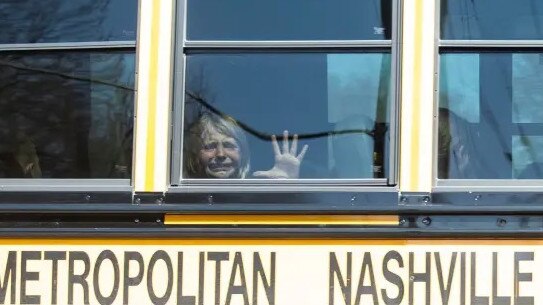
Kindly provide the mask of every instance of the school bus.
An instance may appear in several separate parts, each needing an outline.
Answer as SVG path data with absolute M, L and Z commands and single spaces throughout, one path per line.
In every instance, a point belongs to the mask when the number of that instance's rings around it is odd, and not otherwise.
M 344 305 L 378 304 L 523 305 L 543 303 L 543 85 L 543 2 L 535 0 L 266 0 L 80 0 L 18 1 L 0 0 L 0 271 L 0 304 L 13 304 Z

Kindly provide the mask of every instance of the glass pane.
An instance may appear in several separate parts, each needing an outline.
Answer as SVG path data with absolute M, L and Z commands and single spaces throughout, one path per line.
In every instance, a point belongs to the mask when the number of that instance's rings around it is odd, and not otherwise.
M 135 62 L 135 52 L 61 52 L 5 53 L 0 55 L 0 140 L 0 178 L 129 178 L 131 171 Z
M 114 41 L 129 41 L 136 40 L 137 11 L 138 1 L 133 0 L 25 0 L 0 0 L 0 44 L 17 43 L 42 43 L 65 42 Z
M 390 53 L 239 53 L 235 54 L 193 54 L 187 56 L 183 178 L 378 178 L 385 177 L 388 157 L 389 123 Z M 288 131 L 289 148 L 293 150 L 294 134 L 298 136 L 297 149 L 293 152 L 283 147 L 284 130 Z M 278 147 L 274 154 L 272 135 L 276 135 Z M 304 156 L 299 155 L 306 144 L 308 148 Z
M 541 159 L 535 151 L 539 149 L 543 132 L 543 124 L 539 121 L 543 108 L 540 97 L 543 96 L 543 88 L 539 83 L 543 78 L 543 71 L 538 60 L 542 53 L 483 52 L 481 53 L 458 53 L 442 54 L 440 58 L 440 74 L 438 177 L 442 179 L 514 179 L 527 177 L 543 179 L 543 175 L 533 177 L 536 172 L 523 173 L 528 166 L 538 166 Z
M 243 0 L 188 0 L 188 26 L 187 35 L 189 40 L 374 40 L 391 39 L 391 0 L 338 0 L 334 1 L 324 0 L 277 0 L 265 1 Z
M 513 171 L 514 178 L 521 179 L 543 179 L 543 136 L 513 136 Z
M 536 0 L 441 0 L 441 39 L 448 39 L 471 40 L 482 40 L 486 39 L 493 40 L 527 39 L 543 39 L 543 1 Z
M 527 54 L 513 54 L 513 122 L 518 123 L 543 123 L 543 54 L 525 53 Z

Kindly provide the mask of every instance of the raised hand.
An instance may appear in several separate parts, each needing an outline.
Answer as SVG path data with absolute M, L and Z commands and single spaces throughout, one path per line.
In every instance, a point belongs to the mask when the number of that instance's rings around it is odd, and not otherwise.
M 276 179 L 287 179 L 298 178 L 301 163 L 308 149 L 308 145 L 305 145 L 297 156 L 298 135 L 296 133 L 293 137 L 292 144 L 289 148 L 288 131 L 284 130 L 283 137 L 282 150 L 280 149 L 275 135 L 272 135 L 272 144 L 274 155 L 275 163 L 272 169 L 265 171 L 258 171 L 253 173 L 253 177 Z

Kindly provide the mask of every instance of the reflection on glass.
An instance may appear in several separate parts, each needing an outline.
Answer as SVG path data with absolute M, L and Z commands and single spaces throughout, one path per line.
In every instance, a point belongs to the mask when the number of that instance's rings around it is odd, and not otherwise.
M 543 39 L 543 2 L 539 0 L 479 0 L 475 1 L 471 0 L 441 0 L 441 39 L 461 39 L 474 40 L 483 39 L 498 40 L 521 39 Z
M 513 55 L 513 122 L 518 123 L 543 123 L 543 54 L 522 53 Z
M 391 39 L 391 0 L 342 0 L 338 1 L 320 0 L 274 0 L 270 1 L 236 0 L 231 1 L 219 0 L 188 0 L 187 36 L 189 40 L 374 40 Z
M 469 122 L 474 123 L 479 122 L 480 113 L 479 104 L 479 85 L 480 87 L 479 73 L 474 73 L 474 68 L 479 66 L 479 54 L 448 54 L 440 58 L 440 65 L 442 70 L 447 72 L 441 75 L 440 80 L 441 92 L 440 101 L 440 106 L 448 109 Z M 455 76 L 449 79 L 450 74 Z M 449 100 L 455 101 L 451 104 Z
M 134 0 L 27 0 L 23 1 L 0 1 L 0 44 L 17 43 L 42 43 L 65 42 L 114 41 L 129 41 L 136 40 L 137 11 L 138 1 Z
M 5 53 L 0 56 L 0 139 L 0 178 L 129 178 L 131 171 L 135 60 L 134 52 L 75 52 Z
M 519 179 L 543 179 L 543 136 L 513 136 L 513 177 Z
M 541 78 L 535 59 L 541 54 L 497 52 L 485 52 L 481 53 L 454 53 L 441 55 L 440 80 L 438 164 L 438 177 L 444 179 L 514 179 L 528 177 L 522 172 L 532 163 L 538 163 L 540 159 L 538 154 L 534 155 L 533 150 L 539 147 L 539 135 L 543 135 L 543 125 L 536 121 L 543 108 L 539 98 L 543 93 L 543 89 L 538 83 Z M 475 85 L 467 85 L 466 80 L 477 81 Z M 531 171 L 531 178 L 543 178 L 543 176 L 534 177 L 536 171 Z
M 185 110 L 183 178 L 377 178 L 385 176 L 388 156 L 390 65 L 390 55 L 386 53 L 289 53 L 239 53 L 235 54 L 187 54 Z

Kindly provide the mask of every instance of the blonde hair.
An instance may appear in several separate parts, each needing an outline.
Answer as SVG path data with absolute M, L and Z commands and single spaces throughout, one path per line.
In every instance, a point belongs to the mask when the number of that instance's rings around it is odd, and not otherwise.
M 209 178 L 205 172 L 204 165 L 200 162 L 199 153 L 203 146 L 203 141 L 209 131 L 214 130 L 222 134 L 226 135 L 235 139 L 240 149 L 240 159 L 239 166 L 232 178 L 238 178 L 242 179 L 246 177 L 250 168 L 250 155 L 249 148 L 245 134 L 236 121 L 236 120 L 228 116 L 221 116 L 209 112 L 205 112 L 200 116 L 198 120 L 189 127 L 185 135 L 183 154 L 183 178 Z

